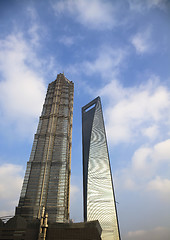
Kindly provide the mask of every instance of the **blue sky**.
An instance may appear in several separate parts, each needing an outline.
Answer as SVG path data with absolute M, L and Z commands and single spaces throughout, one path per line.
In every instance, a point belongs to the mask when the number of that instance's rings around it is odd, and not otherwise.
M 169 203 L 170 199 L 170 66 L 170 2 L 166 0 L 105 0 L 74 0 L 50 1 L 0 0 L 0 7 L 0 153 L 0 216 L 13 214 L 18 201 L 26 165 L 30 154 L 34 135 L 42 108 L 48 84 L 56 78 L 57 74 L 64 71 L 66 77 L 75 83 L 73 128 L 71 195 L 71 217 L 76 221 L 82 221 L 82 157 L 81 134 L 81 107 L 86 104 L 97 96 L 101 96 L 108 140 L 111 164 L 115 188 L 122 240 L 148 240 L 169 239 L 170 233 L 170 207 Z

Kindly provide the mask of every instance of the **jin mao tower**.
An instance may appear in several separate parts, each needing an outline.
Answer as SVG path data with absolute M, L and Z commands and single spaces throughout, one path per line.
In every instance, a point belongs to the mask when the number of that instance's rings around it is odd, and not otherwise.
M 102 240 L 120 240 L 120 235 L 117 214 L 114 191 L 109 157 L 106 136 L 103 117 L 102 111 L 101 102 L 99 97 L 98 97 L 86 105 L 82 109 L 82 129 L 83 151 L 83 182 L 84 204 L 84 221 L 98 220 L 102 228 Z
M 70 184 L 71 158 L 72 130 L 73 102 L 74 84 L 65 77 L 64 74 L 58 74 L 56 80 L 49 84 L 41 116 L 40 117 L 37 131 L 35 135 L 30 158 L 28 163 L 18 206 L 16 209 L 16 214 L 24 217 L 29 220 L 40 217 L 43 206 L 44 205 L 49 216 L 49 221 L 54 222 L 67 222 L 69 219 L 69 206 Z

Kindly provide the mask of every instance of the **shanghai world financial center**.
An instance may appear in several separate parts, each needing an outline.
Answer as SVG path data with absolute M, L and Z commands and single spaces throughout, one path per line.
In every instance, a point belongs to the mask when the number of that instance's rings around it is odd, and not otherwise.
M 42 208 L 45 207 L 50 222 L 57 222 L 66 223 L 70 221 L 69 215 L 70 193 L 71 154 L 72 138 L 73 97 L 74 91 L 74 86 L 73 82 L 68 80 L 63 74 L 58 74 L 56 80 L 49 84 L 41 116 L 40 117 L 37 131 L 35 135 L 30 158 L 28 162 L 20 197 L 19 203 L 16 209 L 16 215 L 24 217 L 28 220 L 40 218 L 42 212 Z M 102 240 L 120 240 L 120 236 L 114 192 L 107 143 L 100 98 L 98 97 L 82 108 L 82 129 L 83 151 L 83 182 L 84 204 L 84 221 L 98 220 L 102 229 Z
M 99 97 L 98 97 L 92 101 L 88 104 L 82 108 L 82 128 L 83 150 L 83 180 L 84 202 L 84 220 L 87 221 L 98 219 L 102 228 L 102 239 L 107 240 L 113 239 L 115 240 L 119 240 L 120 236 L 115 201 L 112 178 L 107 144 L 103 116 L 102 111 L 101 102 Z

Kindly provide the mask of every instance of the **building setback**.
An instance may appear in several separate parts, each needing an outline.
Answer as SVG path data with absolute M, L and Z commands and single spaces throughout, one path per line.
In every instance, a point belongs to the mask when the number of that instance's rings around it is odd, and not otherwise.
M 48 214 L 48 218 L 49 222 L 68 222 L 69 218 L 69 204 L 70 186 L 71 154 L 72 132 L 73 101 L 74 88 L 74 84 L 65 77 L 64 74 L 58 74 L 56 80 L 49 84 L 44 104 L 37 131 L 35 135 L 32 150 L 26 171 L 22 189 L 18 206 L 16 209 L 16 216 L 22 216 L 27 220 L 31 220 L 35 218 L 40 218 L 43 206 L 45 206 L 46 211 Z
M 84 204 L 84 221 L 89 221 L 98 220 L 102 228 L 102 240 L 120 240 L 120 235 L 117 214 L 114 192 L 111 170 L 106 137 L 105 129 L 100 98 L 98 97 L 86 105 L 82 109 L 82 132 L 83 154 L 83 182 Z

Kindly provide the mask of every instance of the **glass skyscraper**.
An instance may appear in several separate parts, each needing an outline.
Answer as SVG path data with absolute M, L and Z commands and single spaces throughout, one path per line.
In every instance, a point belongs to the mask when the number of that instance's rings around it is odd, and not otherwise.
M 73 103 L 74 84 L 65 77 L 64 74 L 58 74 L 56 80 L 49 84 L 44 104 L 37 131 L 35 135 L 31 154 L 27 167 L 22 189 L 18 206 L 16 209 L 16 214 L 24 217 L 29 220 L 40 217 L 43 205 L 45 206 L 49 221 L 52 222 L 67 222 L 69 219 L 69 207 L 70 185 L 71 157 L 72 131 Z
M 98 220 L 102 228 L 102 240 L 120 240 L 120 235 L 117 214 L 114 192 L 111 170 L 106 137 L 105 129 L 100 98 L 98 97 L 86 105 L 82 109 L 82 130 L 83 152 L 83 182 L 84 204 L 84 221 Z

